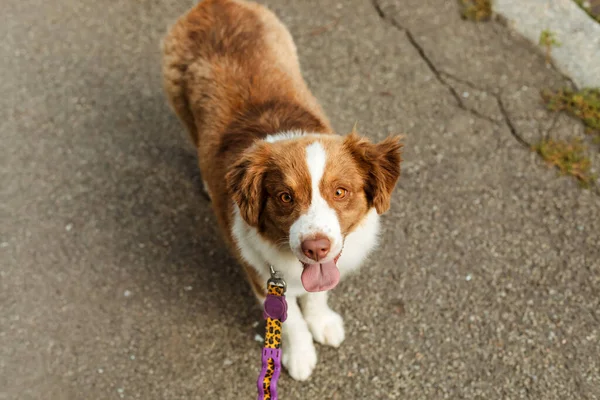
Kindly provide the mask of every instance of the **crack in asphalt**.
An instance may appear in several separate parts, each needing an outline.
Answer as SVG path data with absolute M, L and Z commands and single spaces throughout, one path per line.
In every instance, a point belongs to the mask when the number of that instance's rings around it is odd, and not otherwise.
M 443 71 L 440 73 L 448 78 L 454 80 L 471 88 L 487 94 L 493 97 L 496 101 L 499 109 L 504 121 L 509 129 L 514 138 L 522 145 L 530 149 L 532 145 L 528 142 L 520 135 L 512 122 L 510 116 L 505 107 L 501 97 L 501 93 L 495 93 L 483 88 L 479 87 L 471 82 L 457 77 L 447 72 Z M 553 129 L 556 122 L 557 117 L 555 115 L 552 125 L 549 130 L 548 133 Z
M 455 100 L 458 107 L 481 119 L 483 119 L 497 125 L 499 124 L 498 120 L 489 117 L 472 108 L 466 106 L 458 92 L 446 78 L 451 79 L 467 86 L 475 90 L 486 93 L 494 98 L 496 101 L 504 122 L 515 140 L 525 148 L 531 149 L 532 145 L 521 136 L 513 123 L 501 97 L 502 93 L 495 93 L 487 89 L 481 88 L 469 81 L 456 77 L 445 71 L 439 70 L 433 62 L 427 55 L 424 49 L 417 41 L 411 31 L 400 24 L 395 18 L 387 16 L 380 5 L 378 0 L 371 0 L 372 5 L 380 18 L 401 32 L 405 34 L 409 42 L 413 47 L 434 75 L 438 82 L 446 88 Z M 546 133 L 546 137 L 554 129 L 558 116 L 555 116 L 551 126 Z M 596 194 L 600 195 L 600 186 L 593 185 L 595 189 Z M 563 75 L 571 84 L 571 79 Z
M 500 111 L 503 116 L 505 122 L 514 138 L 521 144 L 525 147 L 531 148 L 531 144 L 528 143 L 517 131 L 509 116 L 507 111 L 501 98 L 499 95 L 495 96 L 496 100 L 498 104 Z
M 469 112 L 478 117 L 486 120 L 495 124 L 497 121 L 484 115 L 477 111 L 466 106 L 454 87 L 444 78 L 444 75 L 477 90 L 487 93 L 495 98 L 504 120 L 514 138 L 526 148 L 532 147 L 517 131 L 501 99 L 500 95 L 478 87 L 470 82 L 467 82 L 461 79 L 457 79 L 446 72 L 440 71 L 426 54 L 422 46 L 416 40 L 411 32 L 400 24 L 393 18 L 387 16 L 379 4 L 377 0 L 371 0 L 374 8 L 381 19 L 388 22 L 394 27 L 405 34 L 410 43 L 415 49 L 437 79 L 443 86 L 447 88 L 456 101 L 458 107 Z
M 497 94 L 487 89 L 482 88 L 476 85 L 469 81 L 456 76 L 446 71 L 441 70 L 440 74 L 448 78 L 464 85 L 472 89 L 485 93 L 489 95 L 494 96 Z
M 474 109 L 467 107 L 454 87 L 444 79 L 444 74 L 448 76 L 448 75 L 438 69 L 429 57 L 428 57 L 423 48 L 417 41 L 411 31 L 401 25 L 393 18 L 388 17 L 383 10 L 377 0 L 371 0 L 372 4 L 380 18 L 405 34 L 409 42 L 418 53 L 423 61 L 425 62 L 438 81 L 447 89 L 455 100 L 459 108 L 466 111 L 479 118 L 494 123 L 498 123 L 494 119 L 487 116 Z

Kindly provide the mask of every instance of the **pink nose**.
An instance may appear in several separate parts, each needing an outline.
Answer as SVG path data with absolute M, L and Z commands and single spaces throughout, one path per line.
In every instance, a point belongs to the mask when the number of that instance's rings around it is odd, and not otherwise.
M 329 239 L 322 237 L 318 237 L 310 240 L 304 240 L 301 245 L 302 250 L 304 254 L 309 258 L 313 260 L 318 261 L 326 257 L 330 250 L 331 243 L 330 243 Z

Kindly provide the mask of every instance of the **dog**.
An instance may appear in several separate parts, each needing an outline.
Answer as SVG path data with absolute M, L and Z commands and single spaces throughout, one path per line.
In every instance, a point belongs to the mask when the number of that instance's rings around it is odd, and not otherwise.
M 271 265 L 283 276 L 287 283 L 288 317 L 282 328 L 282 362 L 292 379 L 303 380 L 309 378 L 318 361 L 314 342 L 338 347 L 345 338 L 343 318 L 327 305 L 327 292 L 337 285 L 341 277 L 358 268 L 377 244 L 380 215 L 389 209 L 392 193 L 400 175 L 402 142 L 400 136 L 391 136 L 379 143 L 372 143 L 354 131 L 344 136 L 335 134 L 319 103 L 311 93 L 302 77 L 295 45 L 290 33 L 275 15 L 264 6 L 242 0 L 203 0 L 175 22 L 163 40 L 163 83 L 171 107 L 185 126 L 197 150 L 203 183 L 227 243 L 239 261 L 257 298 L 264 302 Z

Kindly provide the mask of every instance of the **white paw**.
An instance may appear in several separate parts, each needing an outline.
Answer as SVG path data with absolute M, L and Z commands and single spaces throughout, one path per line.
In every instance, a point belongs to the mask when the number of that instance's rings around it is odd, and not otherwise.
M 287 343 L 283 343 L 282 348 L 283 352 L 282 357 L 282 363 L 292 378 L 299 381 L 304 381 L 309 378 L 317 363 L 317 357 L 316 350 L 312 342 L 312 337 L 309 341 L 294 341 Z
M 345 334 L 342 317 L 334 311 L 327 309 L 328 310 L 321 311 L 311 314 L 305 316 L 305 319 L 315 341 L 319 343 L 332 346 L 338 348 L 345 338 Z

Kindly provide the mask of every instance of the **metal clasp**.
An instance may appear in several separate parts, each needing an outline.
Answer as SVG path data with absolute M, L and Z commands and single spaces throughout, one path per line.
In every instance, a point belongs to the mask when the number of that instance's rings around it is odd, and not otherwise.
M 287 286 L 287 285 L 284 279 L 280 276 L 278 271 L 276 271 L 272 265 L 269 265 L 271 278 L 269 279 L 267 284 L 272 283 L 278 286 L 283 288 L 284 293 L 285 293 Z

